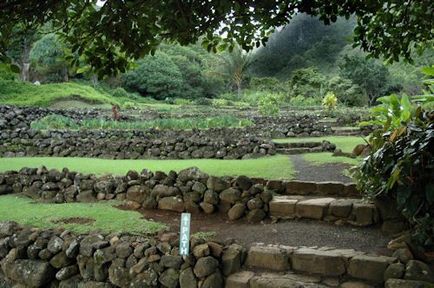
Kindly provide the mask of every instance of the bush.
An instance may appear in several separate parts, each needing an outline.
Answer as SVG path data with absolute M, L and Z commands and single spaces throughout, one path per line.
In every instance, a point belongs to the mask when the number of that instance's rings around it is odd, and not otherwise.
M 329 111 L 335 109 L 337 104 L 337 99 L 334 93 L 332 92 L 327 92 L 326 96 L 323 98 L 322 105 L 325 109 Z
M 122 106 L 123 106 L 124 109 L 138 109 L 138 107 L 134 102 L 126 101 L 128 102 L 124 102 Z
M 118 87 L 113 90 L 112 95 L 117 98 L 128 98 L 130 96 L 128 92 L 123 88 L 122 87 Z
M 290 97 L 294 97 L 300 95 L 307 98 L 315 98 L 317 97 L 322 98 L 326 87 L 325 83 L 327 83 L 325 76 L 322 74 L 315 68 L 310 67 L 310 68 L 301 69 L 294 71 L 288 83 L 290 91 L 289 93 Z
M 179 98 L 175 98 L 177 99 L 174 99 L 173 104 L 178 105 L 188 105 L 192 104 L 192 101 L 188 99 Z
M 195 103 L 198 105 L 211 106 L 212 104 L 212 99 L 206 98 L 199 98 L 195 100 Z
M 219 108 L 226 106 L 230 106 L 231 105 L 231 101 L 230 100 L 222 99 L 212 99 L 212 106 Z
M 156 99 L 161 100 L 168 98 L 182 97 L 180 92 L 184 83 L 183 76 L 179 69 L 166 54 L 159 52 L 152 56 L 147 56 L 138 62 L 138 67 L 135 69 L 130 71 L 123 75 L 124 84 L 127 88 L 138 92 L 144 96 L 150 96 Z
M 364 93 L 359 85 L 355 84 L 350 80 L 339 76 L 335 76 L 330 79 L 327 84 L 328 90 L 334 92 L 338 99 L 340 103 L 344 104 L 345 106 L 354 107 L 354 106 L 359 107 L 366 106 L 369 101 L 368 96 Z
M 290 106 L 301 107 L 305 107 L 316 106 L 320 105 L 320 100 L 316 98 L 307 98 L 301 95 L 297 95 L 299 96 L 291 97 L 289 101 Z
M 14 80 L 17 78 L 17 74 L 12 72 L 9 66 L 10 65 L 0 63 L 0 80 Z
M 266 116 L 278 116 L 280 112 L 280 105 L 281 99 L 279 94 L 275 94 L 269 93 L 271 94 L 263 94 L 259 99 L 258 105 L 258 109 L 260 114 Z
M 364 123 L 379 127 L 372 135 L 369 140 L 372 152 L 359 166 L 353 174 L 359 188 L 365 197 L 381 199 L 387 201 L 394 200 L 397 208 L 412 226 L 412 236 L 417 243 L 432 250 L 434 246 L 434 176 L 434 125 L 434 111 L 425 111 L 422 105 L 415 105 L 406 95 L 400 96 L 392 95 L 378 99 L 381 104 L 376 107 L 372 108 L 372 120 Z M 427 94 L 417 100 L 425 103 L 429 102 L 434 103 L 433 95 Z M 434 66 L 431 72 L 434 77 Z
M 260 78 L 256 77 L 253 77 L 250 81 L 250 89 L 256 90 L 256 91 L 277 92 L 275 93 L 287 92 L 287 88 L 284 83 L 273 77 L 264 77 Z

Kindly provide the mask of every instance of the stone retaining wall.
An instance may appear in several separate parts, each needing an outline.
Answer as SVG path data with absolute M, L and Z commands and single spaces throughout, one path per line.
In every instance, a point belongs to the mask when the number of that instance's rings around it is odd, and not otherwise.
M 216 212 L 225 213 L 229 220 L 235 220 L 245 217 L 250 222 L 259 222 L 268 217 L 289 219 L 296 218 L 302 218 L 347 223 L 359 226 L 367 226 L 381 222 L 381 218 L 375 205 L 352 197 L 356 192 L 354 185 L 346 185 L 338 183 L 316 183 L 293 181 L 278 181 L 258 179 L 251 179 L 245 176 L 231 177 L 216 177 L 207 175 L 196 168 L 189 168 L 178 172 L 172 171 L 168 173 L 143 170 L 140 174 L 134 171 L 128 172 L 126 176 L 107 176 L 97 177 L 93 175 L 84 175 L 64 169 L 63 171 L 31 168 L 24 168 L 18 172 L 7 172 L 0 175 L 0 195 L 11 193 L 22 193 L 33 198 L 57 203 L 72 202 L 86 202 L 115 199 L 125 201 L 125 205 L 131 209 L 159 209 L 180 212 L 205 213 L 209 214 Z M 279 196 L 279 193 L 288 194 L 298 194 L 295 196 Z
M 106 234 L 94 233 L 79 235 L 59 229 L 39 229 L 21 226 L 14 222 L 0 222 L 0 283 L 3 288 L 19 287 L 108 288 L 146 287 L 187 288 L 226 288 L 307 287 L 315 288 L 338 287 L 383 287 L 393 288 L 404 287 L 417 288 L 432 287 L 434 280 L 434 273 L 427 264 L 415 258 L 410 250 L 405 247 L 397 249 L 391 257 L 365 253 L 351 249 L 338 249 L 323 247 L 292 247 L 280 245 L 254 245 L 248 249 L 235 243 L 222 243 L 214 241 L 205 241 L 192 236 L 190 240 L 190 255 L 185 257 L 179 256 L 179 237 L 177 233 L 163 233 L 158 236 L 137 236 L 118 233 Z
M 213 287 L 218 288 L 225 286 L 223 275 L 237 268 L 235 261 L 225 261 L 224 258 L 235 251 L 241 261 L 241 255 L 245 255 L 245 250 L 241 246 L 233 244 L 228 246 L 215 242 L 208 242 L 195 238 L 191 239 L 191 254 L 185 258 L 178 255 L 178 235 L 174 233 L 163 234 L 158 237 L 151 237 L 114 234 L 100 234 L 76 235 L 67 231 L 34 229 L 34 228 L 21 227 L 14 222 L 0 222 L 0 284 L 2 277 L 4 282 L 2 287 L 52 287 L 73 288 L 77 287 L 90 288 L 104 288 L 117 287 L 128 288 L 158 287 L 177 288 Z
M 98 131 L 36 131 L 32 129 L 18 129 L 13 131 L 0 131 L 0 140 L 4 143 L 0 144 L 0 156 L 6 157 L 27 156 L 89 157 L 116 159 L 146 159 L 150 158 L 167 159 L 189 159 L 206 158 L 229 159 L 242 159 L 253 158 L 275 154 L 274 144 L 270 141 L 246 134 L 238 134 L 236 130 L 231 130 L 230 134 L 226 129 L 214 129 L 207 131 L 165 131 L 151 130 L 146 132 L 142 131 L 120 131 L 112 130 L 104 132 Z

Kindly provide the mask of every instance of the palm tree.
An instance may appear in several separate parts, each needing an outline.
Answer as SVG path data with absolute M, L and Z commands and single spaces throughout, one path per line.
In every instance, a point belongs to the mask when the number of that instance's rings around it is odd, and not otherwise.
M 242 88 L 243 83 L 246 78 L 248 74 L 248 69 L 252 62 L 252 58 L 250 53 L 246 53 L 238 44 L 231 52 L 225 52 L 220 55 L 219 60 L 219 67 L 217 73 L 222 77 L 229 81 L 231 87 L 235 87 L 237 91 L 238 98 L 242 97 L 241 96 Z

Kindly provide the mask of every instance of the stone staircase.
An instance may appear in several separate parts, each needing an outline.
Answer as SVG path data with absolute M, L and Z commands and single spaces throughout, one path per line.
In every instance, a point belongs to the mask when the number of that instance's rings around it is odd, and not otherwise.
M 334 134 L 334 135 L 341 136 L 357 136 L 362 134 L 362 130 L 358 127 L 333 127 L 332 130 Z
M 323 142 L 315 141 L 310 142 L 306 142 L 284 143 L 274 143 L 276 148 L 276 152 L 282 154 L 290 155 L 306 153 L 310 153 L 330 151 L 334 151 L 335 145 L 327 141 L 321 141 Z
M 226 281 L 226 288 L 264 288 L 268 287 L 281 288 L 315 287 L 320 288 L 332 287 L 353 288 L 362 288 L 385 287 L 391 288 L 406 287 L 412 288 L 421 287 L 433 287 L 428 283 L 434 280 L 434 275 L 427 265 L 421 261 L 399 257 L 399 253 L 395 253 L 393 257 L 369 254 L 351 249 L 337 249 L 324 247 L 320 248 L 314 247 L 293 247 L 277 245 L 267 245 L 258 244 L 249 248 L 242 270 L 231 274 Z M 227 264 L 232 259 L 226 259 Z

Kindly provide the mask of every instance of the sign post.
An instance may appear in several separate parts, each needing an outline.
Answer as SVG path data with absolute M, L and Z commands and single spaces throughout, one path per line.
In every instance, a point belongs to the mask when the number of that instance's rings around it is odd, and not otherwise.
M 189 254 L 189 248 L 190 230 L 191 214 L 189 213 L 182 213 L 181 216 L 180 231 L 179 252 L 181 256 L 188 256 Z

